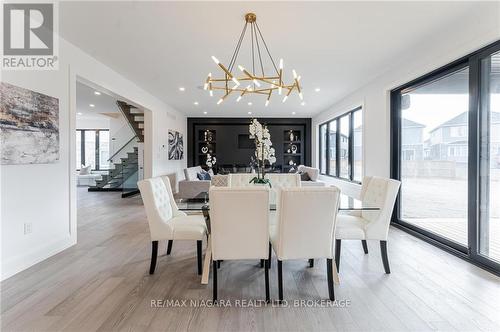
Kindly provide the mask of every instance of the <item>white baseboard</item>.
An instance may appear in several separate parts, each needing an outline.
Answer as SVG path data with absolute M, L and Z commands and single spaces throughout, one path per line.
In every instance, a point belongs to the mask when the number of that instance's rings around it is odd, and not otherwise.
M 31 251 L 24 255 L 11 258 L 2 261 L 1 272 L 1 279 L 2 281 L 44 260 L 76 244 L 76 239 L 73 239 L 69 234 L 63 238 L 53 241 L 48 244 L 32 249 Z

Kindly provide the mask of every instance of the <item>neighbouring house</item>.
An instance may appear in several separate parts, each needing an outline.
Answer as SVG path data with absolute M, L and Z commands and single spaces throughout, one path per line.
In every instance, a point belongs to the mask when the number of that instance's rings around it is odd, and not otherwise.
M 410 120 L 403 118 L 402 121 L 402 133 L 401 154 L 402 160 L 424 160 L 424 152 L 423 129 L 426 127 L 423 124 Z

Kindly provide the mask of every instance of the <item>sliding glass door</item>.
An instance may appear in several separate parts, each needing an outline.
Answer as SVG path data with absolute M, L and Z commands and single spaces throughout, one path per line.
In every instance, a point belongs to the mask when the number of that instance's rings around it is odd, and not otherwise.
M 402 184 L 395 209 L 393 221 L 402 227 L 452 252 L 487 268 L 500 271 L 500 41 L 490 46 L 463 58 L 392 91 L 391 96 L 391 177 L 401 180 Z
M 483 257 L 500 263 L 500 51 L 480 59 L 481 84 L 480 133 L 480 210 L 480 220 L 478 236 L 479 243 L 478 250 L 479 255 Z
M 467 246 L 467 206 L 468 184 L 467 180 L 468 162 L 468 110 L 469 102 L 468 83 L 468 66 L 420 86 L 410 88 L 401 92 L 401 114 L 402 118 L 401 131 L 401 219 L 411 224 L 461 245 Z

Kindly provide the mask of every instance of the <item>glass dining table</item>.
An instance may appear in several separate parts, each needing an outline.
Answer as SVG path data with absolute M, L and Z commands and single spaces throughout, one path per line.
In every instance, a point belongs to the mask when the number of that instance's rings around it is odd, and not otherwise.
M 210 209 L 210 205 L 208 192 L 203 192 L 193 198 L 187 199 L 176 199 L 176 203 L 179 209 L 180 210 L 189 213 L 202 213 L 205 219 L 207 225 L 208 233 L 206 252 L 203 265 L 203 269 L 201 281 L 201 284 L 208 284 L 209 275 L 211 263 L 211 247 L 210 224 L 210 218 L 209 213 Z M 339 212 L 360 211 L 376 211 L 381 209 L 379 207 L 367 204 L 357 199 L 341 193 L 340 197 Z M 276 204 L 269 204 L 269 211 L 276 211 Z M 335 268 L 334 279 L 337 284 L 340 282 Z
M 190 211 L 194 212 L 209 211 L 210 209 L 209 199 L 208 192 L 202 192 L 193 198 L 187 199 L 177 199 L 176 203 L 179 209 L 179 210 L 188 212 Z M 366 211 L 370 210 L 375 211 L 380 209 L 379 207 L 365 203 L 360 200 L 344 194 L 340 194 L 340 198 L 339 211 Z M 269 207 L 270 211 L 276 211 L 276 204 L 270 204 Z

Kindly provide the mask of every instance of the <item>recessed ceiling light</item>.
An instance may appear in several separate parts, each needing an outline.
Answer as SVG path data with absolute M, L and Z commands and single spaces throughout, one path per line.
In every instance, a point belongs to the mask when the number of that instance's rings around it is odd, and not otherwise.
M 248 102 L 248 105 L 251 106 L 252 106 L 252 102 Z
M 292 115 L 295 115 L 296 113 L 297 112 L 292 112 Z
M 179 91 L 184 92 L 185 90 L 185 88 L 183 87 L 179 87 Z
M 89 104 L 90 107 L 94 108 L 96 106 L 93 104 Z
M 318 86 L 316 89 L 315 87 L 315 92 L 319 92 L 321 90 Z
M 194 105 L 198 105 L 200 104 L 196 101 L 195 100 Z
M 301 102 L 301 105 L 304 106 L 305 104 L 305 102 Z
M 82 113 L 81 112 L 77 112 L 77 115 L 82 115 Z
M 207 114 L 207 111 L 204 111 L 203 114 Z
M 98 91 L 95 91 L 94 94 L 96 95 L 100 95 L 102 94 Z
M 249 115 L 253 114 L 251 113 L 253 112 L 248 112 Z

